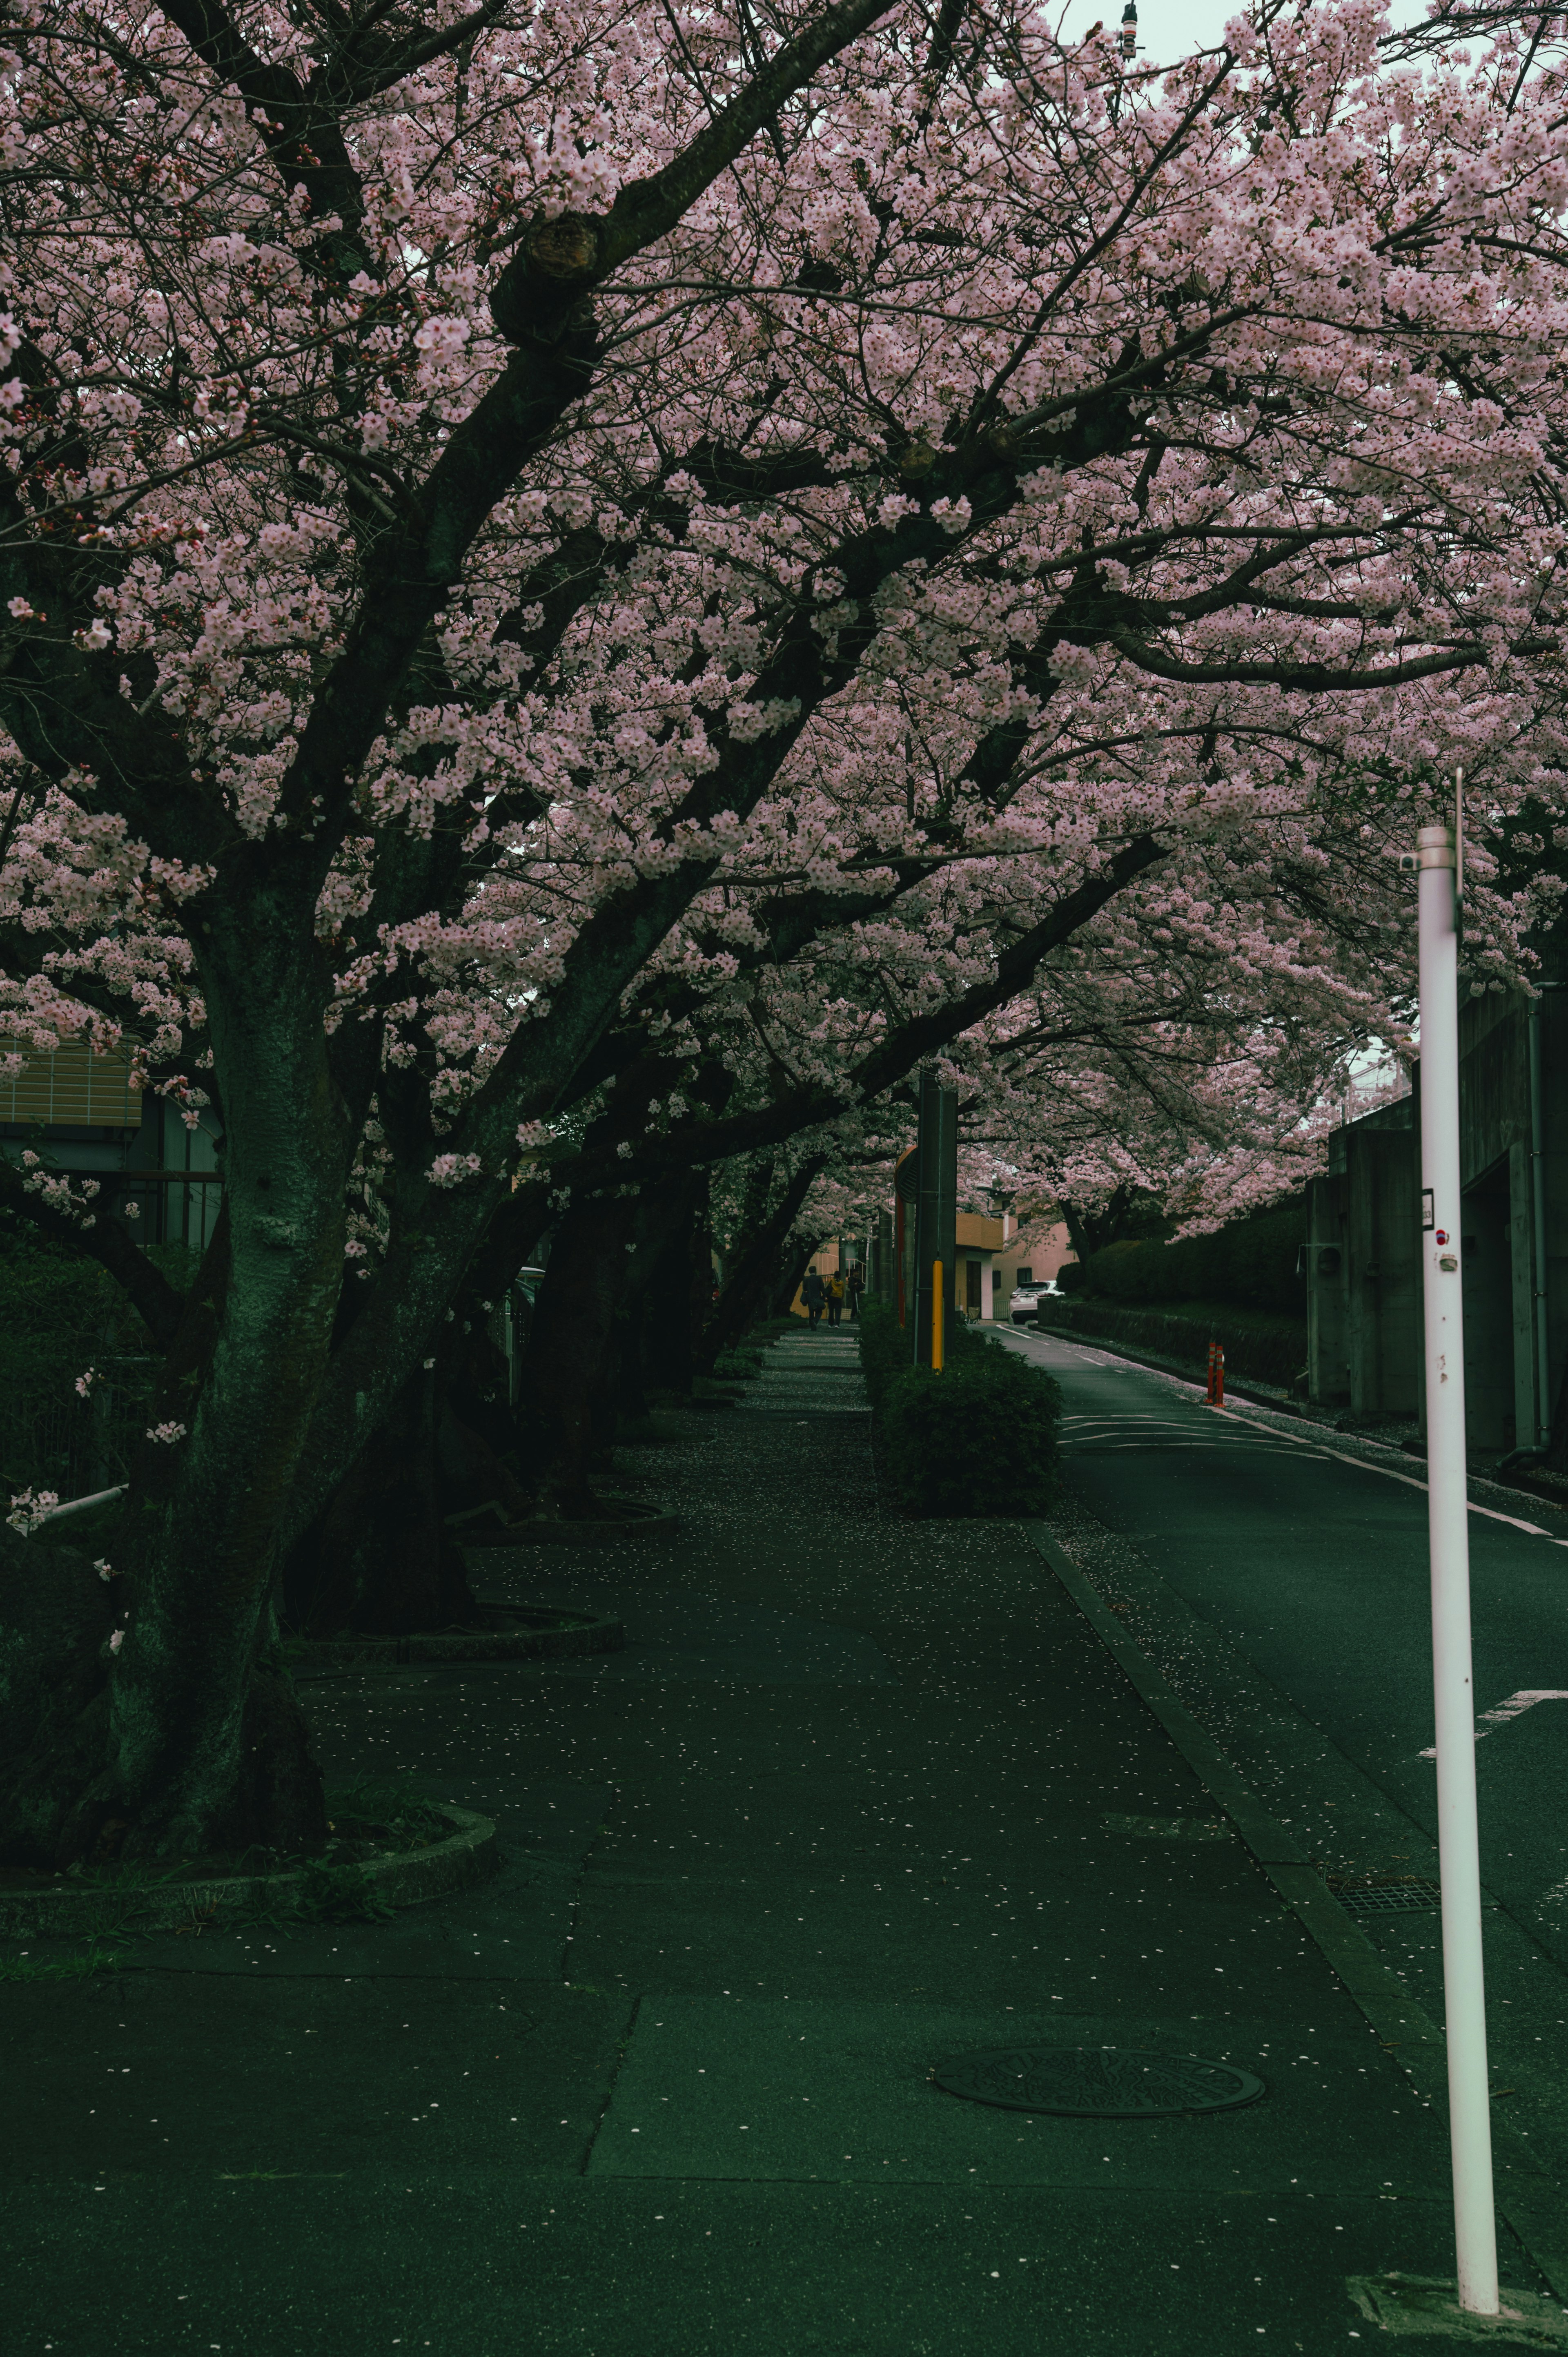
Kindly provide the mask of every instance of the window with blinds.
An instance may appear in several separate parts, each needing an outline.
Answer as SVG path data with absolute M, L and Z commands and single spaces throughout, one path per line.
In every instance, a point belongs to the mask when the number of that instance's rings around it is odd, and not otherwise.
M 27 1052 L 27 1064 L 15 1079 L 0 1075 L 0 1121 L 135 1130 L 141 1124 L 141 1092 L 131 1086 L 129 1049 L 122 1048 L 99 1056 L 84 1039 L 65 1044 L 52 1054 L 31 1053 L 16 1039 L 0 1037 L 0 1053 Z

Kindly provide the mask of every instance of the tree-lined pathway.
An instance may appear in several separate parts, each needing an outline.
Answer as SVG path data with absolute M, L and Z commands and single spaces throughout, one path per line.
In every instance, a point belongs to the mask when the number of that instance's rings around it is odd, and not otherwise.
M 139 1942 L 114 1978 L 7 1991 L 13 2123 L 4 2158 L 12 2350 L 347 2357 L 393 2349 L 467 2357 L 571 2350 L 590 2357 L 972 2356 L 972 2352 L 1330 2351 L 1373 2331 L 1346 2283 L 1391 2268 L 1438 2276 L 1452 2266 L 1442 2123 L 1419 2102 L 1017 1523 L 907 1523 L 878 1503 L 851 1332 L 782 1342 L 739 1409 L 682 1420 L 680 1439 L 622 1462 L 684 1517 L 674 1540 L 570 1557 L 542 1547 L 489 1561 L 481 1587 L 616 1605 L 629 1632 L 625 1652 L 587 1662 L 381 1671 L 307 1689 L 329 1784 L 367 1768 L 406 1770 L 424 1792 L 495 1815 L 506 1858 L 491 1884 L 379 1926 Z M 978 2105 L 933 2088 L 931 2065 L 969 2050 L 1023 2045 L 1150 2047 L 1232 2061 L 1264 2080 L 1262 2102 L 1215 2116 L 1090 2122 Z M 1505 2233 L 1504 2277 L 1536 2281 Z

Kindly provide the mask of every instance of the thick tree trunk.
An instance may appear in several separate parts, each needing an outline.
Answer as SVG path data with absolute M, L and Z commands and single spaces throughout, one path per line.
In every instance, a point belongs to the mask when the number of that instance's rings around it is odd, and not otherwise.
M 297 1851 L 326 1837 L 321 1781 L 308 1752 L 306 1726 L 278 1658 L 274 1594 L 277 1536 L 325 1367 L 342 1277 L 349 1128 L 328 1068 L 313 921 L 316 883 L 285 875 L 263 893 L 210 896 L 200 966 L 217 1063 L 224 1077 L 224 1209 L 171 1348 L 149 1436 L 134 1459 L 114 1584 L 125 1636 L 109 1663 L 101 1747 L 59 1786 L 47 1844 L 59 1865 L 94 1855 L 184 1857 L 254 1845 Z
M 643 1300 L 641 1372 L 646 1389 L 690 1396 L 696 1371 L 695 1350 L 711 1302 L 710 1262 L 705 1230 L 702 1223 L 710 1185 L 705 1172 L 684 1172 L 661 1179 L 644 1190 L 638 1249 L 638 1281 Z
M 788 1180 L 779 1204 L 731 1252 L 725 1281 L 704 1329 L 698 1354 L 699 1372 L 711 1372 L 718 1353 L 733 1347 L 766 1307 L 769 1287 L 778 1280 L 780 1253 L 811 1184 L 826 1162 L 823 1156 L 806 1161 Z
M 389 1420 L 371 1438 L 318 1519 L 291 1550 L 285 1579 L 285 1618 L 291 1630 L 317 1637 L 349 1629 L 356 1633 L 406 1634 L 478 1623 L 483 1618 L 446 1517 L 492 1502 L 513 1523 L 532 1513 L 534 1500 L 516 1469 L 518 1434 L 507 1395 L 508 1362 L 489 1334 L 489 1319 L 539 1238 L 538 1207 L 531 1203 L 523 1218 L 499 1213 L 466 1278 L 432 1367 L 411 1377 Z
M 650 1411 L 643 1377 L 643 1308 L 640 1296 L 633 1296 L 623 1304 L 616 1320 L 614 1335 L 614 1398 L 617 1424 L 645 1425 Z
M 800 1240 L 789 1244 L 779 1265 L 777 1280 L 768 1298 L 768 1314 L 772 1317 L 783 1317 L 789 1313 L 811 1256 L 818 1247 L 816 1240 Z
M 524 1467 L 537 1482 L 543 1510 L 568 1519 L 592 1518 L 601 1510 L 592 1490 L 592 1466 L 606 1429 L 607 1394 L 613 1414 L 613 1337 L 636 1207 L 634 1197 L 594 1196 L 571 1205 L 553 1235 L 546 1274 L 541 1285 L 521 1377 L 517 1422 Z
M 444 1417 L 435 1369 L 413 1377 L 393 1415 L 365 1448 L 325 1513 L 291 1555 L 285 1580 L 285 1616 L 290 1628 L 318 1638 L 343 1632 L 402 1635 L 477 1623 L 480 1615 L 467 1581 L 463 1555 L 445 1524 Z

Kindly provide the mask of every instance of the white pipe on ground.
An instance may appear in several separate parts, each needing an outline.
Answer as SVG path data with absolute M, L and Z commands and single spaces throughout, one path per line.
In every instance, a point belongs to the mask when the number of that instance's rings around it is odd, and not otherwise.
M 105 1503 L 123 1495 L 126 1485 L 121 1484 L 103 1491 L 64 1502 L 52 1509 L 45 1519 L 51 1523 L 68 1516 L 81 1512 L 91 1507 Z

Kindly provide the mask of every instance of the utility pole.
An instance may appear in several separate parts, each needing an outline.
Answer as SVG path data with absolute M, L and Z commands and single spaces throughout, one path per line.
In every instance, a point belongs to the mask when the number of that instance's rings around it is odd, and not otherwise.
M 1445 2027 L 1459 2307 L 1482 2317 L 1499 2315 L 1482 1945 L 1469 1574 L 1462 1294 L 1458 1074 L 1457 916 L 1462 881 L 1462 778 L 1456 784 L 1456 827 L 1423 827 L 1418 835 L 1419 954 L 1423 1308 L 1429 1532 Z
M 913 1361 L 918 1367 L 940 1364 L 945 1339 L 952 1330 L 957 1205 L 957 1092 L 940 1087 L 933 1071 L 922 1068 L 919 1077 L 917 1163 L 918 1179 L 916 1230 L 916 1309 Z

